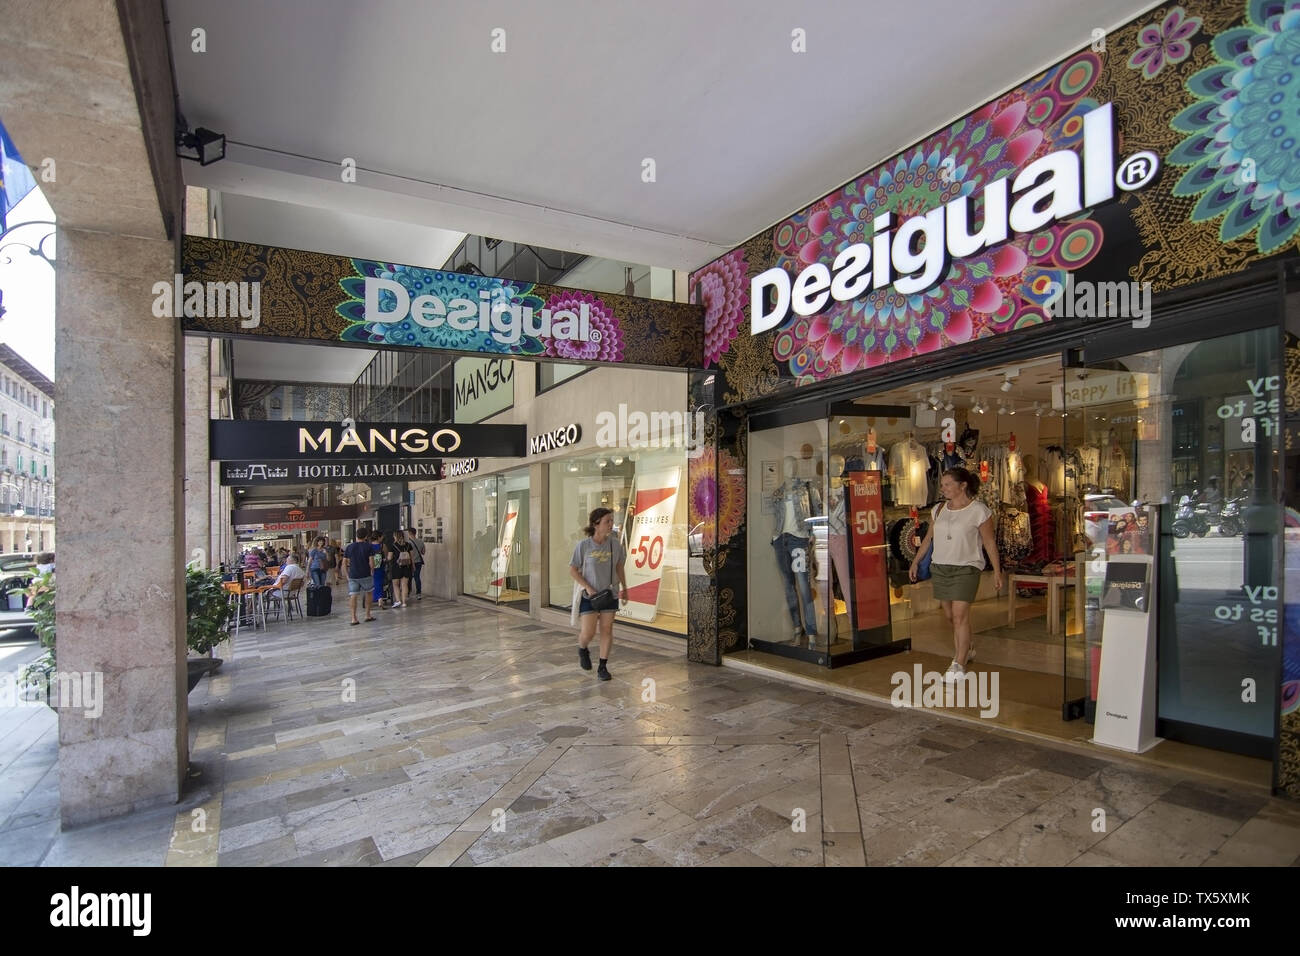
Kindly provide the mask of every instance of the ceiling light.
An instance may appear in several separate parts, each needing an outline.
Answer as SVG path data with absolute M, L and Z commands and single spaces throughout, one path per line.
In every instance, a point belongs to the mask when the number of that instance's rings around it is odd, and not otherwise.
M 944 411 L 952 411 L 954 408 L 954 404 L 950 397 L 944 405 Z
M 614 465 L 621 466 L 624 462 L 624 458 L 621 456 L 616 456 L 613 460 Z
M 1010 392 L 1013 386 L 1011 379 L 1008 375 L 999 387 L 1002 392 Z
M 1007 410 L 1007 415 L 1013 416 L 1016 414 L 1016 410 L 1013 404 Z

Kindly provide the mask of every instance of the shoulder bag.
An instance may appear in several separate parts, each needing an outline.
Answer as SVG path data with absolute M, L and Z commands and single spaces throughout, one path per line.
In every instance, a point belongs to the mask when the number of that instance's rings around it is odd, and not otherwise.
M 614 547 L 611 539 L 610 548 L 610 586 L 597 592 L 588 599 L 589 603 L 593 610 L 600 612 L 616 610 L 619 602 L 618 595 L 613 588 L 614 570 Z
M 931 565 L 935 546 L 934 537 L 932 533 L 930 546 L 918 564 L 917 571 L 917 582 L 930 579 L 932 575 Z M 943 502 L 939 502 L 932 517 L 931 530 L 937 533 L 937 519 L 939 511 L 943 509 Z

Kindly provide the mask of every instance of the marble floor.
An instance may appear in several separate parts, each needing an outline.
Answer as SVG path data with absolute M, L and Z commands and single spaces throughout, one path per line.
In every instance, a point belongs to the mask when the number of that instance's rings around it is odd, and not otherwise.
M 336 594 L 335 615 L 243 633 L 221 671 L 190 694 L 191 770 L 182 802 L 64 833 L 58 826 L 54 714 L 41 708 L 0 708 L 0 863 L 8 865 L 756 866 L 1293 865 L 1300 861 L 1300 807 L 1248 784 L 1225 782 L 1189 770 L 1136 764 L 1074 746 L 1018 736 L 928 710 L 901 710 L 739 670 L 690 664 L 672 639 L 616 642 L 607 684 L 580 669 L 571 632 L 474 603 L 425 600 L 352 628 Z

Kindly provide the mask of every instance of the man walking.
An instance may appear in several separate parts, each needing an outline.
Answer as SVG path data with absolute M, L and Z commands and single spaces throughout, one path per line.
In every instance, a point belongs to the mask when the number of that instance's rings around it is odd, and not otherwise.
M 414 545 L 415 553 L 415 562 L 413 574 L 415 589 L 415 596 L 417 600 L 422 599 L 422 589 L 421 576 L 425 561 L 425 544 L 417 535 L 414 528 L 409 528 L 407 534 L 407 539 Z
M 343 560 L 348 580 L 348 591 L 352 625 L 358 625 L 357 611 L 359 598 L 363 603 L 367 622 L 375 619 L 371 613 L 372 550 L 367 534 L 358 531 L 354 533 L 354 541 L 343 551 Z
M 370 536 L 372 554 L 375 558 L 373 565 L 373 594 L 374 602 L 377 607 L 383 608 L 383 599 L 385 583 L 385 569 L 384 562 L 385 558 L 382 533 L 375 529 Z

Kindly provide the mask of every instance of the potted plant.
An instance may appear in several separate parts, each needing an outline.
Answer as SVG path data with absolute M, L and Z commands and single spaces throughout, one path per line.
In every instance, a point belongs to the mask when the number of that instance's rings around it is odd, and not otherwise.
M 55 580 L 52 571 L 34 576 L 26 591 L 27 605 L 34 623 L 34 629 L 42 647 L 46 649 L 43 655 L 25 666 L 19 676 L 19 684 L 24 690 L 24 695 L 35 692 L 36 696 L 49 702 L 51 676 L 56 669 L 55 648 Z
M 188 689 L 192 690 L 204 674 L 212 672 L 221 667 L 222 659 L 210 657 L 212 650 L 228 637 L 228 598 L 218 572 L 191 567 L 186 571 L 187 621 L 186 638 L 189 651 L 206 657 L 188 660 Z M 54 573 L 46 573 L 34 577 L 26 592 L 35 632 L 47 653 L 24 667 L 18 679 L 26 694 L 34 694 L 49 703 L 50 679 L 56 668 L 55 619 L 55 603 L 56 591 Z
M 187 646 L 192 653 L 204 656 L 187 660 L 189 689 L 193 689 L 204 674 L 213 672 L 221 666 L 223 660 L 211 656 L 213 649 L 228 638 L 229 596 L 223 587 L 220 573 L 191 565 L 186 572 L 187 626 L 186 631 Z

